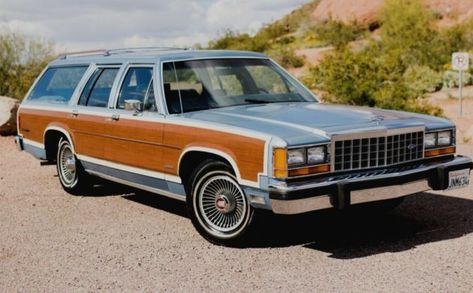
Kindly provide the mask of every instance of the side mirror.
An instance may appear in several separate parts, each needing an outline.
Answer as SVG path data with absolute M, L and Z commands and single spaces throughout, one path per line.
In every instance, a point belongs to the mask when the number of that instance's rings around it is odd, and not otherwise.
M 130 100 L 125 100 L 125 110 L 130 111 L 134 111 L 134 115 L 137 115 L 143 112 L 143 102 L 142 102 L 138 100 L 132 99 Z

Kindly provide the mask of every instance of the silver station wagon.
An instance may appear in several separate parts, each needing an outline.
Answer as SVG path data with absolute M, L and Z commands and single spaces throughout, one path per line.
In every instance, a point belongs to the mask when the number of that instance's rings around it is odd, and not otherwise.
M 92 186 L 91 176 L 96 176 L 180 200 L 186 203 L 190 219 L 200 234 L 214 243 L 230 244 L 241 240 L 252 223 L 255 210 L 264 209 L 280 214 L 295 214 L 330 208 L 343 209 L 362 203 L 398 199 L 417 192 L 463 187 L 469 184 L 469 175 L 473 165 L 471 159 L 456 154 L 455 125 L 445 119 L 423 115 L 378 109 L 325 104 L 267 56 L 258 53 L 231 51 L 202 51 L 150 48 L 95 51 L 65 55 L 51 62 L 39 77 L 21 104 L 18 114 L 18 146 L 41 160 L 43 164 L 56 164 L 60 183 L 68 193 L 83 194 Z

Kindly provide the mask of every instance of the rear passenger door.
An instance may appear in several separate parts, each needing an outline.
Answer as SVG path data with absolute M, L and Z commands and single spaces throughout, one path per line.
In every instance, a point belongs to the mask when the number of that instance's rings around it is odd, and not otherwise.
M 154 81 L 155 69 L 154 65 L 141 64 L 139 65 L 129 65 L 124 72 L 118 91 L 118 95 L 114 104 L 113 119 L 111 122 L 109 135 L 113 138 L 106 147 L 105 155 L 108 160 L 129 166 L 155 171 L 163 171 L 162 164 L 162 137 L 163 123 L 164 116 L 158 112 L 158 108 L 155 96 L 155 86 Z M 139 101 L 142 105 L 142 111 L 138 112 L 131 110 L 125 110 L 125 100 Z
M 76 148 L 76 152 L 81 155 L 101 159 L 105 158 L 105 146 L 109 141 L 109 136 L 108 132 L 112 113 L 109 107 L 110 99 L 113 95 L 113 89 L 116 88 L 117 78 L 121 66 L 98 66 L 88 80 L 79 98 L 78 104 L 73 110 L 72 116 L 75 117 L 73 123 Z

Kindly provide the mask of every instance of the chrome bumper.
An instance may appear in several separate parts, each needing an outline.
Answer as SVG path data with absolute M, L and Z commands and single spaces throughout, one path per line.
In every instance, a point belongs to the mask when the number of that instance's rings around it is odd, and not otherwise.
M 23 151 L 24 149 L 23 141 L 23 137 L 21 136 L 16 136 L 15 138 L 15 142 L 16 146 L 19 151 Z
M 448 172 L 463 169 L 473 169 L 473 164 L 471 158 L 458 156 L 444 161 L 427 163 L 423 164 L 417 168 L 393 173 L 338 180 L 324 181 L 313 183 L 309 182 L 289 184 L 273 185 L 269 186 L 269 195 L 273 212 L 280 214 L 296 214 L 331 208 L 343 209 L 352 205 L 397 198 L 433 189 L 442 190 L 448 188 Z

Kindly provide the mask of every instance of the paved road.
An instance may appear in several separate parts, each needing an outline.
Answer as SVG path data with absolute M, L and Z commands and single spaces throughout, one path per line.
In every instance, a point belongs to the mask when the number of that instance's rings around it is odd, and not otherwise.
M 183 204 L 166 198 L 113 185 L 97 188 L 96 196 L 76 197 L 68 195 L 60 188 L 54 167 L 40 167 L 38 162 L 28 155 L 16 151 L 11 138 L 0 138 L 0 292 L 29 291 L 154 291 L 257 291 L 314 291 L 471 292 L 473 288 L 473 188 L 443 194 L 423 193 L 408 198 L 400 207 L 389 213 L 380 215 L 361 210 L 348 215 L 326 212 L 295 217 L 264 216 L 264 228 L 260 228 L 247 248 L 228 248 L 211 245 L 197 234 L 186 216 Z M 460 147 L 460 152 L 473 154 L 473 147 Z

